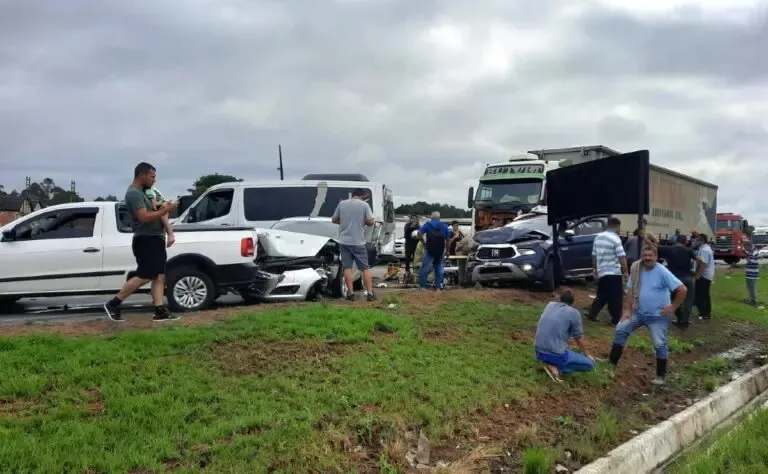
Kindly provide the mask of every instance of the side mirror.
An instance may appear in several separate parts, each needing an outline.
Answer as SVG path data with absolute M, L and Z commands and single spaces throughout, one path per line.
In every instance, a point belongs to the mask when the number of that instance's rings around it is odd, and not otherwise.
M 572 239 L 575 235 L 575 231 L 571 229 L 569 229 L 564 231 L 564 237 L 567 241 L 568 240 Z
M 467 208 L 472 208 L 474 204 L 474 189 L 475 188 L 471 187 L 468 189 L 467 202 Z
M 2 233 L 2 241 L 4 241 L 8 242 L 16 240 L 16 232 L 14 228 L 10 228 L 12 229 L 4 230 Z

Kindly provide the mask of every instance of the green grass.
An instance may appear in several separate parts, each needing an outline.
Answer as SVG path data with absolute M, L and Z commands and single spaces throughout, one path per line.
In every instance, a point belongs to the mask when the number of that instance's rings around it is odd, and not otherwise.
M 211 327 L 170 327 L 151 331 L 119 333 L 113 336 L 68 338 L 38 335 L 0 339 L 0 465 L 6 471 L 29 472 L 161 470 L 172 467 L 184 471 L 205 467 L 215 472 L 348 472 L 351 467 L 342 453 L 346 445 L 369 445 L 395 437 L 402 427 L 426 427 L 429 437 L 437 440 L 456 427 L 462 415 L 477 409 L 488 409 L 503 400 L 522 399 L 546 389 L 545 379 L 532 358 L 532 340 L 509 340 L 506 335 L 536 320 L 530 308 L 472 302 L 469 315 L 463 305 L 443 307 L 432 316 L 415 318 L 388 310 L 367 310 L 314 306 L 247 315 Z M 424 330 L 437 322 L 444 333 L 455 332 L 461 337 L 446 340 L 426 338 Z M 308 347 L 307 352 L 287 351 L 287 361 L 269 347 L 287 342 L 294 348 Z M 386 471 L 402 459 L 381 458 L 381 467 Z
M 768 326 L 768 310 L 755 307 L 745 304 L 744 301 L 748 296 L 742 268 L 722 269 L 718 267 L 715 281 L 712 286 L 713 312 L 713 317 L 717 317 L 748 322 L 765 327 Z M 763 304 L 768 305 L 768 267 L 763 265 L 757 285 L 758 300 Z
M 718 433 L 714 442 L 707 443 L 676 462 L 667 472 L 674 474 L 760 474 L 768 472 L 768 410 L 763 409 L 758 412 L 739 425 L 725 433 Z
M 515 400 L 523 402 L 544 393 L 555 395 L 586 386 L 603 387 L 611 385 L 611 370 L 601 365 L 593 373 L 574 376 L 564 385 L 553 386 L 533 359 L 532 335 L 542 307 L 487 302 L 480 291 L 478 296 L 404 314 L 400 296 L 388 295 L 378 308 L 364 309 L 321 304 L 241 315 L 213 326 L 170 326 L 151 331 L 123 331 L 107 336 L 60 337 L 47 334 L 0 338 L 0 471 L 7 472 L 192 472 L 204 469 L 214 472 L 353 472 L 352 458 L 344 453 L 360 445 L 376 453 L 378 470 L 389 473 L 402 471 L 404 455 L 399 437 L 405 429 L 423 430 L 434 443 L 464 429 L 476 414 Z M 598 411 L 595 422 L 584 429 L 582 450 L 596 449 L 590 457 L 618 442 L 625 420 L 609 409 Z M 721 278 L 715 283 L 715 317 L 733 303 L 731 318 L 758 322 L 762 312 L 736 301 L 737 277 Z M 526 472 L 545 472 L 555 459 L 549 448 L 534 446 L 521 457 Z M 714 362 L 702 368 L 679 370 L 683 377 L 703 379 L 725 369 Z M 587 337 L 601 339 L 608 346 L 613 334 L 610 327 L 586 324 Z M 672 352 L 689 352 L 697 341 L 671 338 Z M 647 335 L 636 334 L 630 342 L 634 348 L 652 352 Z M 577 429 L 572 419 L 564 415 L 556 421 L 563 429 Z

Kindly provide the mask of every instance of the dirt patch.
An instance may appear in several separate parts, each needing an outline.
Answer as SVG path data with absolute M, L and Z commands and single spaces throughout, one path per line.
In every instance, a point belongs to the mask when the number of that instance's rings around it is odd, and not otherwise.
M 44 402 L 38 400 L 22 399 L 2 399 L 0 402 L 0 418 L 7 417 L 22 418 L 37 412 L 44 411 L 46 407 Z
M 105 315 L 104 320 L 84 321 L 53 321 L 8 323 L 0 326 L 0 336 L 14 336 L 45 333 L 66 336 L 80 336 L 112 334 L 128 330 L 148 330 L 160 327 L 164 327 L 169 324 L 194 325 L 207 325 L 226 320 L 246 312 L 251 313 L 294 308 L 312 303 L 283 303 L 279 304 L 266 304 L 247 306 L 239 306 L 189 313 L 182 313 L 178 321 L 160 324 L 152 321 L 152 314 L 148 312 L 124 312 L 125 322 L 116 322 L 107 320 Z
M 360 346 L 356 344 L 332 344 L 315 340 L 303 340 L 299 341 L 278 341 L 265 343 L 238 341 L 214 346 L 212 353 L 216 365 L 224 374 L 236 376 L 249 375 L 261 375 L 267 373 L 273 373 L 300 363 L 319 364 L 324 364 L 331 359 L 351 352 Z
M 99 416 L 105 414 L 105 408 L 103 403 L 102 396 L 101 392 L 99 388 L 94 387 L 86 390 L 86 393 L 89 400 L 88 405 L 89 413 L 93 416 Z

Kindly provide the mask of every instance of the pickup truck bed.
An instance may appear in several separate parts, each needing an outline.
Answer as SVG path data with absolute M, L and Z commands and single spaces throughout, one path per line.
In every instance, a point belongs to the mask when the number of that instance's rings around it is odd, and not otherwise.
M 0 228 L 0 305 L 26 297 L 108 294 L 118 291 L 124 282 L 133 275 L 136 265 L 131 249 L 132 233 L 127 210 L 122 203 L 102 202 L 83 202 L 47 207 Z M 166 294 L 169 306 L 176 312 L 202 309 L 210 306 L 217 297 L 228 292 L 237 292 L 248 300 L 257 299 L 271 292 L 280 280 L 279 276 L 261 271 L 255 263 L 255 234 L 252 228 L 242 227 L 182 225 L 174 226 L 177 242 L 168 249 L 166 272 Z

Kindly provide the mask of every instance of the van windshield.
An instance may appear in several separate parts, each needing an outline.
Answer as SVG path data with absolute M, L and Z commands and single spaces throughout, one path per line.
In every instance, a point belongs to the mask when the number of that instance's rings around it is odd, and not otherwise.
M 276 221 L 290 217 L 331 217 L 340 201 L 350 198 L 354 188 L 348 187 L 298 186 L 294 187 L 256 187 L 244 189 L 244 216 L 247 221 Z M 366 201 L 370 205 L 372 210 L 375 209 L 372 199 L 372 190 L 368 188 L 361 188 L 367 195 Z

